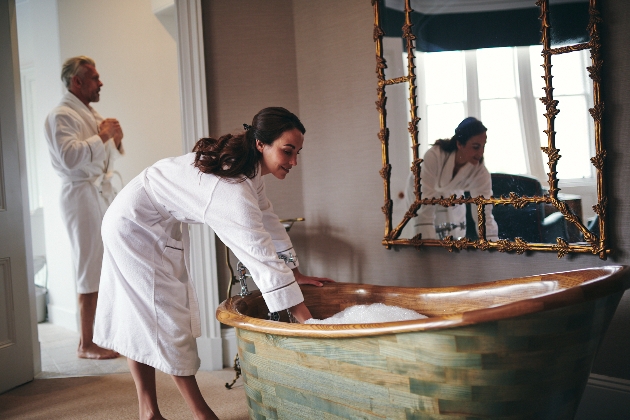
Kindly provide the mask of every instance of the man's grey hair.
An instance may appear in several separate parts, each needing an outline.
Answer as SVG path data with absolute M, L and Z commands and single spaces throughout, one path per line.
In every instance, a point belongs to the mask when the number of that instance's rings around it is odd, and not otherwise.
M 87 64 L 95 66 L 95 62 L 92 58 L 85 56 L 78 56 L 67 59 L 64 63 L 62 67 L 61 78 L 65 84 L 66 88 L 70 88 L 71 81 L 73 77 L 77 75 L 82 76 L 85 71 L 84 65 Z

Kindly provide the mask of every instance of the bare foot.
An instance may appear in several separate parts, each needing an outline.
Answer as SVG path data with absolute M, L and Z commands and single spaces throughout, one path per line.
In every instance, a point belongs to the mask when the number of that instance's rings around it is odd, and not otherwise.
M 100 359 L 98 360 L 111 359 L 121 356 L 116 352 L 112 350 L 105 349 L 97 345 L 92 343 L 91 345 L 83 347 L 84 348 L 79 347 L 77 351 L 77 355 L 79 358 L 92 359 Z

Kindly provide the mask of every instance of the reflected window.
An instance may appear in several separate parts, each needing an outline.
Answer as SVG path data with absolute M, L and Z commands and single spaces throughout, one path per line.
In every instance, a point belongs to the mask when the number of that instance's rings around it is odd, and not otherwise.
M 490 99 L 481 101 L 481 120 L 488 129 L 488 139 L 484 153 L 485 165 L 491 173 L 527 174 L 524 145 L 522 135 L 518 98 L 506 98 L 504 99 Z
M 555 118 L 556 148 L 560 149 L 561 158 L 558 162 L 557 169 L 557 177 L 561 180 L 594 178 L 594 168 L 590 163 L 590 157 L 594 155 L 594 145 L 592 120 L 589 113 L 589 109 L 592 105 L 592 82 L 587 73 L 586 68 L 589 64 L 588 51 L 584 50 L 576 52 L 551 56 L 554 93 L 554 99 L 558 100 L 558 108 L 560 112 Z M 543 70 L 537 65 L 532 65 L 531 73 L 534 96 L 542 96 L 544 87 Z M 543 114 L 546 112 L 545 106 L 537 99 L 537 112 L 541 146 L 547 146 L 547 136 L 543 131 L 547 126 L 547 121 Z M 530 46 L 531 63 L 540 58 L 541 46 Z M 584 118 L 575 118 L 581 114 Z M 548 157 L 544 155 L 544 162 Z
M 476 57 L 480 99 L 505 98 L 511 98 L 517 96 L 517 73 L 515 65 L 515 55 L 514 48 L 489 48 L 476 50 Z
M 547 155 L 540 150 L 540 146 L 547 146 L 545 107 L 539 99 L 545 92 L 539 45 L 527 47 L 506 47 L 459 51 L 416 53 L 416 63 L 418 86 L 418 114 L 423 123 L 419 124 L 421 157 L 436 139 L 452 137 L 456 126 L 467 116 L 474 116 L 481 119 L 488 129 L 488 141 L 485 152 L 485 161 L 489 171 L 531 175 L 539 179 L 543 185 L 547 182 Z M 559 102 L 560 113 L 556 117 L 556 145 L 562 157 L 557 165 L 558 177 L 562 181 L 594 178 L 594 170 L 589 159 L 594 153 L 593 126 L 588 110 L 592 86 L 586 70 L 588 63 L 588 50 L 553 56 L 554 96 Z M 568 116 L 585 115 L 579 120 Z M 404 63 L 408 59 L 403 52 Z
M 485 151 L 485 164 L 490 172 L 495 172 L 524 174 L 528 173 L 526 163 L 522 129 L 522 121 L 520 109 L 516 52 L 514 48 L 489 48 L 476 50 L 476 64 L 481 120 L 488 129 L 488 141 Z
M 466 90 L 466 74 L 464 53 L 460 51 L 448 51 L 450 52 L 430 53 L 424 54 L 424 77 L 426 112 L 428 125 L 427 134 L 430 143 L 438 139 L 451 137 L 453 128 L 457 126 L 465 116 Z

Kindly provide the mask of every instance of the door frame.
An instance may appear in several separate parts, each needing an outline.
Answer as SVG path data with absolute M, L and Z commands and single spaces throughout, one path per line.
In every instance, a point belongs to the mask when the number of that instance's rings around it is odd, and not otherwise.
M 177 39 L 182 131 L 182 146 L 184 154 L 190 152 L 197 140 L 208 135 L 208 111 L 206 91 L 206 76 L 204 54 L 202 13 L 200 0 L 175 0 L 178 40 Z M 199 299 L 202 335 L 196 340 L 201 361 L 201 370 L 219 370 L 223 368 L 223 344 L 220 325 L 215 316 L 218 305 L 219 287 L 217 267 L 215 233 L 206 225 L 193 225 L 190 230 L 191 250 L 191 272 Z
M 0 315 L 0 393 L 1 393 L 34 379 L 36 371 L 41 370 L 41 358 L 39 344 L 37 337 L 37 323 L 30 221 L 29 212 L 24 133 L 22 116 L 19 61 L 18 54 L 16 6 L 14 0 L 0 1 L 0 76 L 0 176 L 0 221 L 3 231 L 11 239 L 2 241 L 0 245 L 0 287 L 2 287 L 0 307 L 3 311 Z

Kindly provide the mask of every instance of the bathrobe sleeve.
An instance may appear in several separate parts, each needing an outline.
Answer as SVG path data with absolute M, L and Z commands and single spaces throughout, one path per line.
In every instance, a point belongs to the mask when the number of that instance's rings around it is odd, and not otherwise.
M 259 201 L 259 192 L 252 179 L 241 182 L 218 181 L 204 215 L 205 221 L 215 232 L 222 242 L 228 246 L 239 260 L 246 266 L 260 291 L 270 311 L 275 312 L 289 308 L 303 302 L 303 296 L 291 270 L 277 255 L 272 236 L 267 230 L 265 223 L 270 226 L 275 225 L 270 214 L 271 206 L 261 209 Z M 274 229 L 274 235 L 281 236 L 279 229 Z
M 106 144 L 110 158 L 110 162 L 112 162 L 123 156 L 125 154 L 124 147 L 124 146 L 121 142 L 120 148 L 117 148 L 113 139 L 110 139 Z
M 471 197 L 483 196 L 485 198 L 490 198 L 493 194 L 491 176 L 484 164 L 480 164 L 478 169 L 474 173 L 468 187 Z M 485 210 L 486 224 L 486 240 L 498 241 L 498 226 L 492 214 L 493 206 L 491 205 L 486 205 L 484 209 Z M 472 216 L 476 226 L 478 223 L 478 215 L 475 207 L 472 207 Z
M 81 139 L 82 125 L 82 119 L 72 109 L 65 107 L 61 107 L 49 115 L 46 121 L 45 128 L 50 144 L 52 151 L 55 155 L 59 163 L 67 170 L 79 169 L 92 163 L 106 159 L 107 153 L 103 142 L 98 134 L 85 139 Z
M 274 246 L 278 255 L 284 257 L 285 262 L 291 269 L 299 267 L 297 256 L 285 227 L 281 224 L 279 217 L 274 213 L 272 205 L 266 195 L 265 188 L 265 184 L 259 175 L 255 179 L 258 183 L 257 187 L 258 199 L 258 203 L 262 213 L 262 219 L 265 230 L 270 234 Z
M 440 164 L 439 157 L 435 147 L 431 147 L 425 154 L 421 168 L 421 199 L 427 198 L 440 197 L 435 188 L 438 181 Z M 427 206 L 421 206 L 418 212 L 417 222 L 414 225 L 416 234 L 420 233 L 423 239 L 436 239 L 437 237 L 434 224 L 436 205 L 429 205 Z

